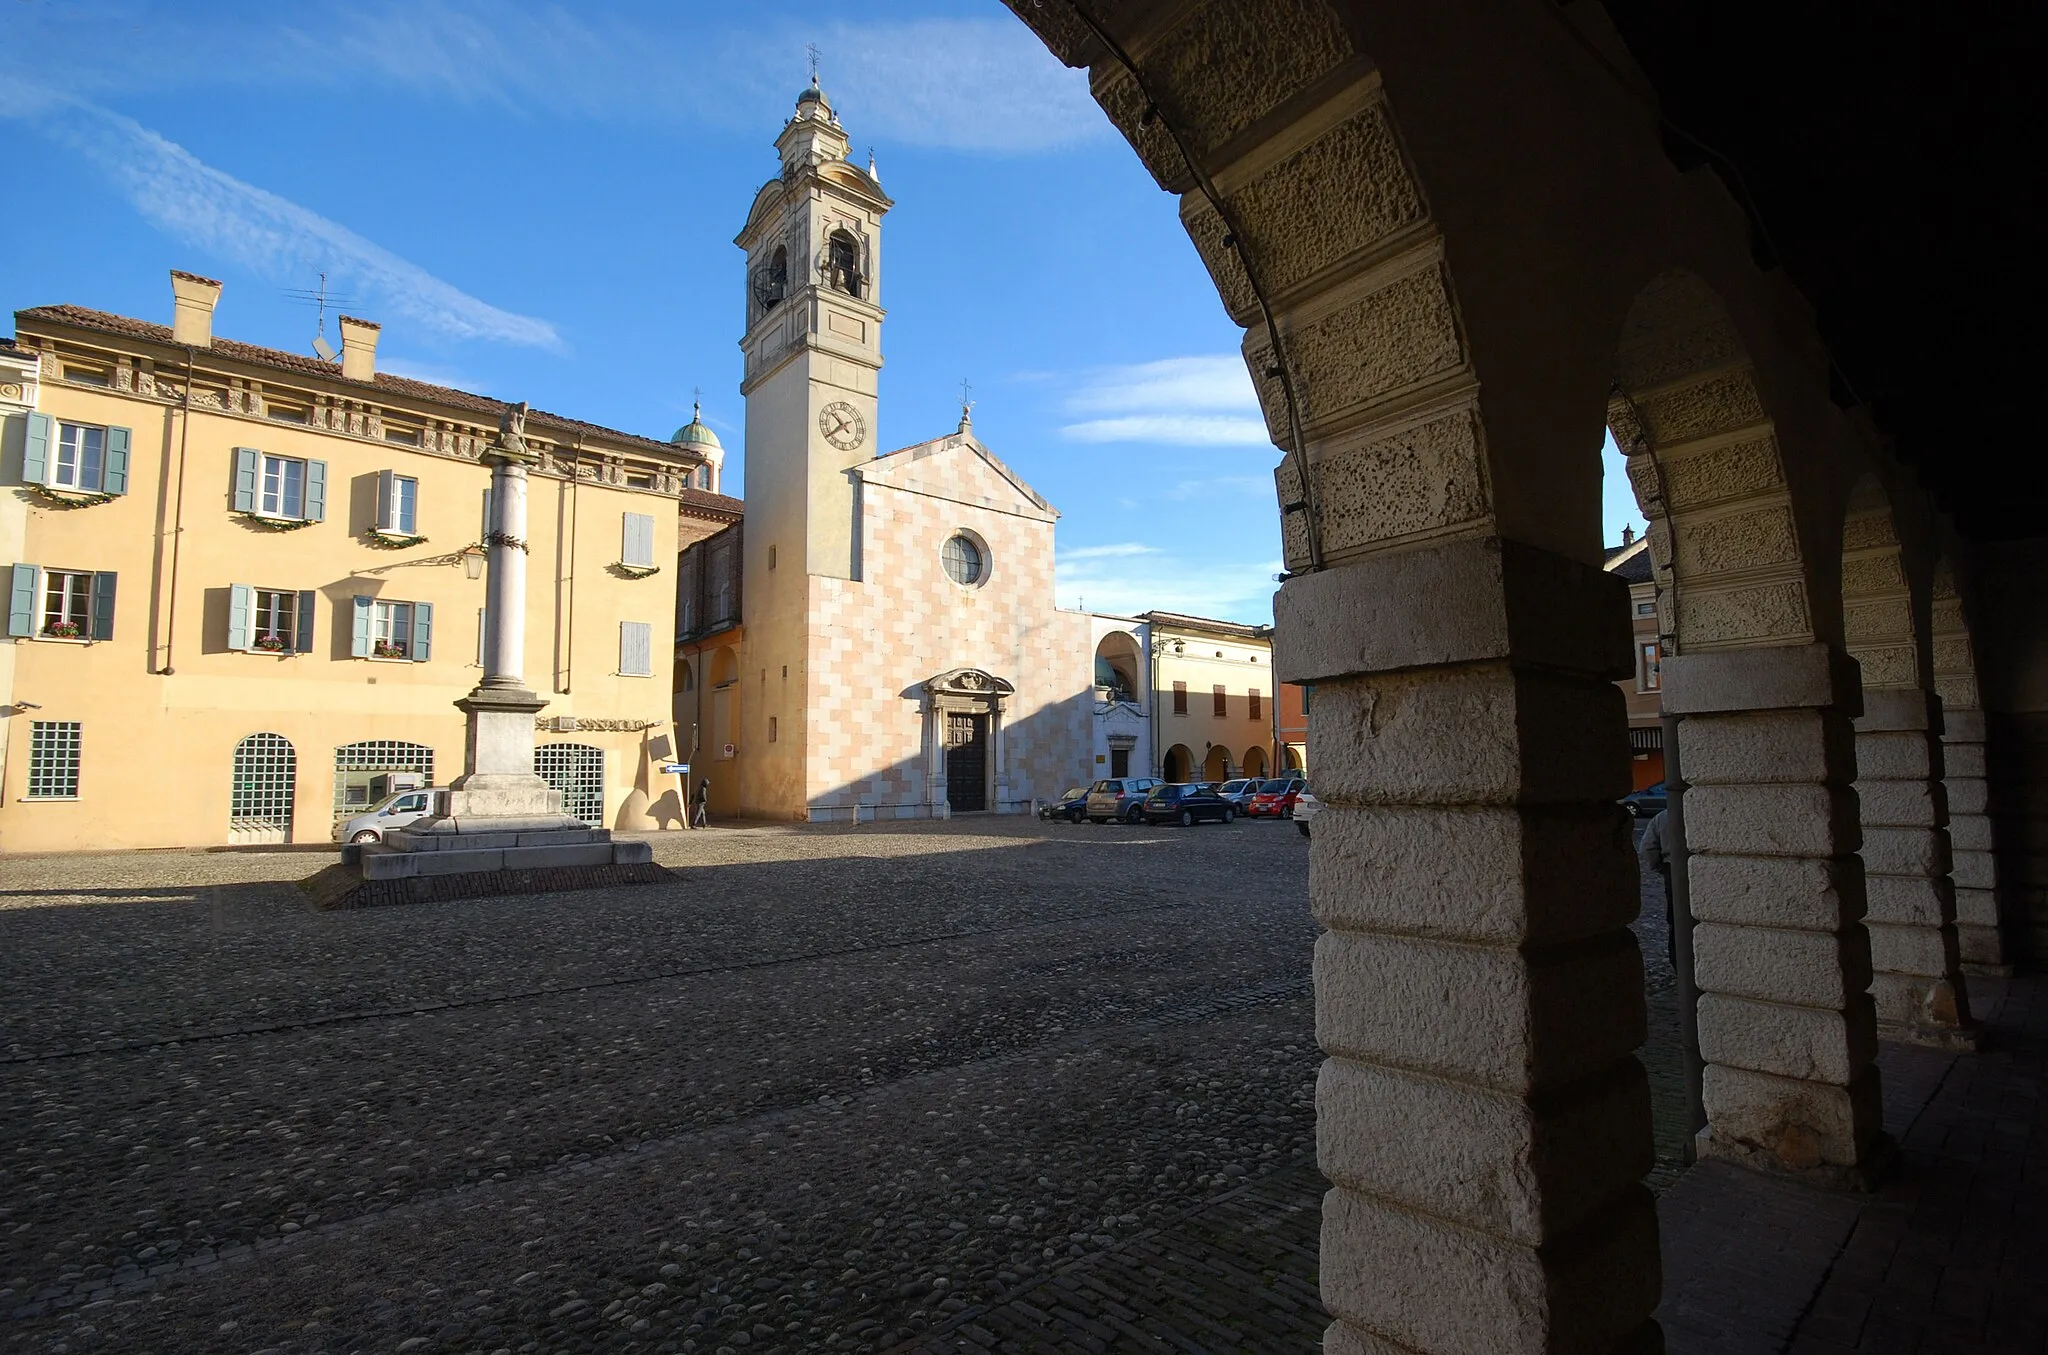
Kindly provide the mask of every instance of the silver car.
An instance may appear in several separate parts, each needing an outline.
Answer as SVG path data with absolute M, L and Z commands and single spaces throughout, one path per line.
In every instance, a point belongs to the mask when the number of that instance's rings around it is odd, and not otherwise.
M 334 828 L 333 839 L 338 842 L 360 844 L 382 841 L 386 832 L 401 829 L 432 814 L 436 798 L 445 788 L 438 787 L 397 791 L 368 810 L 343 820 Z
M 1144 822 L 1142 805 L 1149 790 L 1162 783 L 1156 778 L 1141 777 L 1100 779 L 1092 784 L 1086 802 L 1086 816 L 1090 822 L 1098 824 L 1119 820 L 1135 824 Z
M 1223 782 L 1217 790 L 1220 796 L 1233 805 L 1238 814 L 1244 814 L 1251 799 L 1256 793 L 1261 782 L 1261 778 L 1251 777 L 1234 779 Z

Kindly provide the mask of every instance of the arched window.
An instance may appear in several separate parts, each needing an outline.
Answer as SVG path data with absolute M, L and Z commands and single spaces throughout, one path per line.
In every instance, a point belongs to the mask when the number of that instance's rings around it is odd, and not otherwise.
M 856 298 L 861 296 L 863 280 L 860 271 L 859 248 L 854 238 L 845 231 L 834 231 L 828 239 L 828 285 Z
M 563 793 L 565 814 L 593 826 L 602 826 L 604 805 L 604 749 L 573 743 L 552 743 L 535 746 L 534 771 L 554 789 Z
M 233 750 L 229 841 L 236 844 L 287 843 L 291 841 L 296 779 L 296 756 L 292 743 L 275 733 L 256 733 L 241 740 Z
M 771 310 L 785 298 L 787 291 L 788 268 L 786 247 L 778 246 L 768 263 L 756 269 L 752 283 L 756 299 L 764 311 Z
M 434 784 L 434 753 L 432 747 L 396 740 L 366 740 L 335 748 L 335 814 L 336 819 L 368 809 L 381 786 L 388 786 L 388 775 L 394 772 L 417 773 L 428 787 Z

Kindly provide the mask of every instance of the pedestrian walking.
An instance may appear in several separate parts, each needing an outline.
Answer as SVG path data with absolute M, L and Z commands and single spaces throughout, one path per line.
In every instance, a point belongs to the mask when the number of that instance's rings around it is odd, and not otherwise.
M 708 811 L 709 777 L 700 777 L 695 789 L 690 820 L 690 826 L 694 828 L 709 828 Z
M 1651 819 L 1638 848 L 1639 862 L 1645 873 L 1654 872 L 1660 877 L 1664 893 L 1667 918 L 1667 957 L 1676 971 L 1675 936 L 1677 925 L 1671 879 L 1670 845 L 1667 840 L 1668 826 L 1668 810 L 1660 811 Z

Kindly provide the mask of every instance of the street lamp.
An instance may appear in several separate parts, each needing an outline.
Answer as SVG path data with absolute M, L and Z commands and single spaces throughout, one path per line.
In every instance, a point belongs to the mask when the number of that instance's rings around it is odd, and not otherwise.
M 475 544 L 464 548 L 460 555 L 467 579 L 476 580 L 483 576 L 487 560 L 487 554 L 483 547 Z

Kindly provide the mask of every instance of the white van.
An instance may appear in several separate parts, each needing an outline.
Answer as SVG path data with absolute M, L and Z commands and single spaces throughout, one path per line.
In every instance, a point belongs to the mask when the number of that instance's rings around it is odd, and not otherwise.
M 340 821 L 334 829 L 333 840 L 344 843 L 382 842 L 384 833 L 404 828 L 415 821 L 432 815 L 436 797 L 447 788 L 436 787 L 404 790 L 393 793 L 366 811 Z

